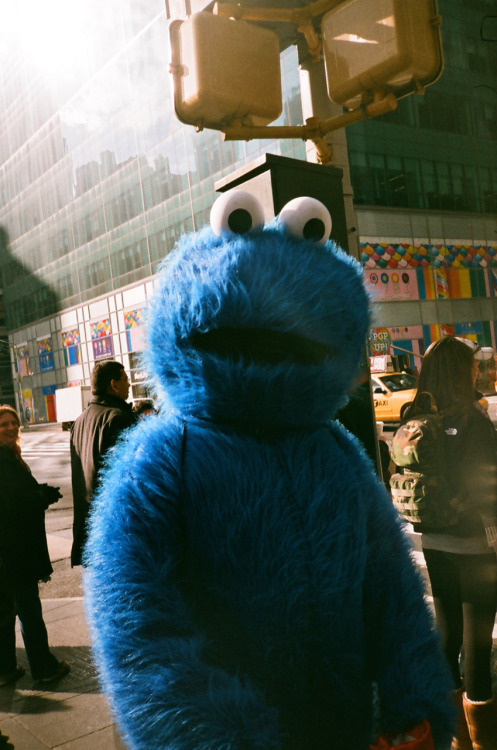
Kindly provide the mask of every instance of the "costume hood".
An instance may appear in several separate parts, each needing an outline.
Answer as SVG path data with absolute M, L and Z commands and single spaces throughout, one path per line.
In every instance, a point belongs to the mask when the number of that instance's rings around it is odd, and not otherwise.
M 369 324 L 368 300 L 359 264 L 328 239 L 331 222 L 328 211 L 319 201 L 309 198 L 291 200 L 274 221 L 264 227 L 262 209 L 254 197 L 240 190 L 220 196 L 212 208 L 210 226 L 182 238 L 161 266 L 159 287 L 149 307 L 146 362 L 160 400 L 172 412 L 218 422 L 266 426 L 308 425 L 329 419 L 344 402 L 358 365 Z

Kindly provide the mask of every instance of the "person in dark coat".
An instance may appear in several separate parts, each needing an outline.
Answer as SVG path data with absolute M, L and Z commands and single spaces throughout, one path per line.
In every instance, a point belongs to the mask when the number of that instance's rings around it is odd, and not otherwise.
M 459 712 L 457 733 L 452 746 L 453 750 L 497 750 L 497 697 L 493 695 L 491 662 L 492 638 L 497 606 L 497 451 L 495 430 L 487 414 L 476 401 L 475 384 L 478 371 L 477 349 L 470 343 L 454 337 L 447 336 L 433 343 L 425 353 L 419 378 L 418 392 L 407 415 L 410 419 L 426 409 L 421 399 L 426 392 L 432 395 L 442 419 L 444 430 L 443 440 L 448 497 L 454 512 L 453 524 L 445 530 L 426 529 L 422 532 L 421 541 L 432 590 L 437 623 L 442 636 L 445 654 L 452 673 Z
M 74 423 L 71 433 L 71 467 L 74 515 L 73 524 L 73 542 L 71 554 L 71 563 L 73 567 L 82 563 L 82 553 L 86 540 L 86 524 L 91 502 L 97 488 L 100 470 L 105 454 L 116 442 L 123 431 L 135 423 L 136 419 L 132 411 L 132 405 L 126 402 L 129 392 L 130 385 L 128 377 L 122 364 L 113 360 L 106 360 L 96 364 L 93 370 L 91 379 L 93 399 L 86 409 Z
M 21 631 L 32 676 L 36 681 L 49 682 L 65 675 L 70 669 L 68 662 L 59 662 L 49 649 L 47 632 L 43 618 L 38 588 L 39 581 L 47 580 L 53 571 L 47 545 L 44 514 L 47 507 L 61 497 L 58 488 L 38 483 L 21 457 L 19 442 L 20 418 L 16 411 L 8 405 L 1 405 L 0 410 L 0 473 L 2 484 L 0 499 L 0 686 L 14 682 L 24 674 L 25 670 L 16 664 L 16 651 L 15 622 L 18 615 L 21 625 Z

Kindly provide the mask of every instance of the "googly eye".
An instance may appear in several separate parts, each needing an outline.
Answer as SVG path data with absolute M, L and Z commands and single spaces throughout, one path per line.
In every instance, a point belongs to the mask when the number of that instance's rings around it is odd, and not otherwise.
M 292 235 L 300 238 L 314 240 L 316 244 L 321 245 L 327 241 L 330 235 L 332 226 L 332 220 L 328 210 L 319 200 L 306 196 L 293 199 L 286 204 L 281 211 L 278 218 L 278 223 L 283 224 Z
M 264 225 L 264 212 L 261 204 L 252 194 L 242 190 L 234 190 L 219 196 L 213 205 L 210 214 L 210 224 L 214 233 L 218 236 L 223 232 L 230 232 L 236 234 L 244 234 L 249 233 Z

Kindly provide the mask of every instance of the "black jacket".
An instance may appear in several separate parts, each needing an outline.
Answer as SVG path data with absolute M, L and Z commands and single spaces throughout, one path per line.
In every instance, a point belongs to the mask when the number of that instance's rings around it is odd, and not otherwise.
M 13 584 L 47 579 L 53 571 L 48 551 L 45 527 L 45 509 L 47 505 L 47 498 L 43 486 L 38 483 L 29 470 L 14 452 L 5 446 L 0 446 L 0 475 L 1 479 L 0 498 L 0 557 L 7 570 L 7 575 Z
M 448 482 L 452 498 L 465 497 L 471 502 L 467 513 L 461 517 L 458 527 L 451 532 L 459 536 L 467 537 L 484 533 L 484 518 L 492 525 L 497 521 L 497 449 L 496 432 L 490 419 L 476 407 L 465 413 L 459 412 L 443 416 L 443 422 L 445 433 L 445 450 Z
M 91 501 L 98 485 L 99 473 L 105 454 L 115 443 L 124 430 L 134 424 L 135 420 L 131 405 L 116 396 L 108 395 L 94 397 L 86 409 L 74 423 L 71 434 L 71 466 L 74 516 L 71 561 L 72 566 L 81 564 L 83 548 L 86 540 L 86 524 Z

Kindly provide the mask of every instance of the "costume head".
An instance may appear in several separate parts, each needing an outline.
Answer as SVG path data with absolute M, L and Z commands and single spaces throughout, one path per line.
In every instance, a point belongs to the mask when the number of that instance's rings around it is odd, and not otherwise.
M 358 263 L 327 239 L 332 226 L 328 211 L 317 199 L 297 198 L 285 206 L 277 219 L 264 226 L 262 209 L 257 200 L 244 190 L 221 195 L 211 210 L 211 226 L 183 238 L 162 265 L 160 285 L 149 310 L 147 367 L 152 374 L 159 397 L 176 413 L 224 422 L 258 425 L 310 425 L 330 418 L 346 399 L 346 392 L 356 372 L 369 323 L 368 304 Z

